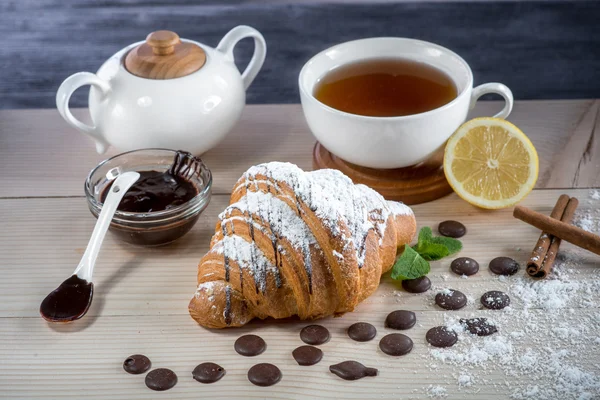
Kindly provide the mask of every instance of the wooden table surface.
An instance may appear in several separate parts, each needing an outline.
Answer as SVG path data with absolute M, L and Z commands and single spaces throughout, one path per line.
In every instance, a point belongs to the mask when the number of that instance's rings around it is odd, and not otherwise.
M 196 325 L 187 312 L 187 304 L 195 289 L 197 261 L 207 251 L 217 215 L 228 203 L 228 192 L 239 175 L 251 165 L 270 160 L 290 161 L 310 170 L 313 141 L 298 105 L 248 106 L 239 124 L 221 145 L 203 156 L 214 175 L 214 193 L 211 203 L 191 232 L 179 241 L 163 248 L 145 249 L 122 244 L 109 235 L 100 254 L 94 278 L 96 287 L 93 305 L 85 318 L 71 325 L 49 325 L 38 316 L 39 304 L 46 294 L 72 273 L 84 250 L 95 221 L 88 210 L 82 191 L 85 175 L 105 156 L 96 154 L 90 140 L 68 127 L 55 110 L 0 110 L 0 398 L 212 398 L 427 398 L 433 395 L 430 385 L 443 387 L 449 399 L 503 399 L 528 385 L 527 379 L 492 368 L 471 388 L 456 385 L 457 366 L 433 361 L 423 335 L 431 327 L 443 323 L 449 316 L 488 315 L 472 302 L 461 311 L 444 312 L 432 304 L 435 289 L 423 295 L 409 295 L 386 276 L 377 292 L 350 314 L 320 322 L 331 330 L 332 340 L 323 346 L 324 361 L 312 367 L 298 367 L 291 357 L 291 351 L 301 344 L 297 332 L 306 324 L 298 321 L 254 322 L 241 329 L 210 331 Z M 581 199 L 580 213 L 594 215 L 600 203 L 588 190 L 600 183 L 599 100 L 517 102 L 510 120 L 528 134 L 540 154 L 540 176 L 537 187 L 522 203 L 548 215 L 559 193 L 569 193 Z M 413 207 L 420 226 L 433 226 L 447 218 L 460 220 L 469 227 L 462 254 L 479 260 L 481 272 L 465 280 L 448 273 L 449 259 L 432 263 L 431 279 L 435 288 L 452 287 L 476 298 L 489 289 L 508 291 L 520 276 L 499 280 L 488 272 L 487 264 L 493 257 L 505 255 L 524 263 L 540 232 L 512 218 L 510 210 L 482 212 L 452 195 L 433 202 Z M 407 332 L 416 345 L 411 353 L 399 359 L 386 356 L 378 349 L 377 341 L 390 331 L 382 326 L 387 313 L 400 308 L 416 311 L 419 324 Z M 121 366 L 128 354 L 148 354 L 155 367 L 172 368 L 179 376 L 179 384 L 167 393 L 150 392 L 144 385 L 143 376 L 126 375 Z M 380 376 L 352 382 L 343 381 L 328 372 L 328 365 L 351 358 L 380 369 Z M 257 388 L 246 380 L 247 369 L 257 362 L 273 362 L 281 368 L 284 380 L 271 388 Z M 249 331 L 260 335 L 268 342 L 267 352 L 255 358 L 244 358 L 232 351 L 235 338 Z M 204 360 L 218 362 L 228 374 L 216 384 L 201 385 L 190 378 L 193 367 Z M 376 341 L 355 344 L 345 334 L 345 328 L 355 321 L 369 321 L 379 329 Z M 562 249 L 579 254 L 577 281 L 597 279 L 598 258 L 566 244 Z M 575 304 L 568 310 L 554 310 L 580 324 L 586 315 L 600 315 L 600 293 L 591 293 L 592 309 Z M 599 375 L 600 356 L 597 343 L 578 360 L 580 369 Z M 542 309 L 529 308 L 513 297 L 513 313 L 525 320 Z M 490 114 L 500 106 L 496 101 L 481 104 L 474 114 Z M 523 341 L 513 350 L 520 353 L 529 347 L 553 344 Z M 566 350 L 579 351 L 578 342 L 560 342 Z M 600 384 L 592 394 L 600 399 Z

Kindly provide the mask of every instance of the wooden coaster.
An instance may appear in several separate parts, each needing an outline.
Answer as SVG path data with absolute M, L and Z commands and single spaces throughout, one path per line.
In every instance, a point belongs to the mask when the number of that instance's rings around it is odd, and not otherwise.
M 441 165 L 442 153 L 437 154 L 430 161 L 411 167 L 396 169 L 375 169 L 358 166 L 347 162 L 334 155 L 317 141 L 313 151 L 313 169 L 331 168 L 339 170 L 351 178 L 354 183 L 362 183 L 374 189 L 387 199 L 401 201 L 408 205 L 428 202 L 443 197 L 453 191 L 446 179 Z

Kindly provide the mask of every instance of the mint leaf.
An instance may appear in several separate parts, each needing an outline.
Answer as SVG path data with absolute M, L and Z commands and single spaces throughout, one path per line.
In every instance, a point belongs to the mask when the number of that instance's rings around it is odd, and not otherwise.
M 421 252 L 419 251 L 426 246 L 426 244 L 430 243 L 433 235 L 432 236 L 432 231 L 430 227 L 423 227 L 419 232 L 418 237 L 418 241 L 416 246 L 413 246 L 417 252 Z
M 418 244 L 412 247 L 416 251 L 425 259 L 429 261 L 435 261 L 445 257 L 456 253 L 462 249 L 462 244 L 459 240 L 447 237 L 439 236 L 433 236 L 431 227 L 422 227 L 418 236 Z
M 428 274 L 430 270 L 430 266 L 428 261 L 435 261 L 445 257 L 456 253 L 462 249 L 462 244 L 459 240 L 452 238 L 440 236 L 433 236 L 431 227 L 422 227 L 418 236 L 417 244 L 411 247 L 406 245 L 403 253 L 397 260 L 393 267 L 391 275 L 392 279 L 399 280 L 415 279 Z
M 419 253 L 425 260 L 430 261 L 435 261 L 445 257 L 449 255 L 450 253 L 448 248 L 442 244 L 439 244 L 432 242 L 422 244 L 414 246 L 413 249 Z
M 439 244 L 437 245 L 442 245 L 448 249 L 448 255 L 452 255 L 462 250 L 462 241 L 448 237 L 438 236 L 431 238 L 432 243 Z
M 391 275 L 392 279 L 399 280 L 415 279 L 428 274 L 430 270 L 430 265 L 419 253 L 409 246 L 405 246 L 404 252 L 402 254 L 397 260 L 393 267 Z

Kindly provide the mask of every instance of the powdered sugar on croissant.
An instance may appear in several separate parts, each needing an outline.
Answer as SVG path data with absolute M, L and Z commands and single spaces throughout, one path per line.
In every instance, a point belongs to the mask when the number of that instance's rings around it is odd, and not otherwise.
M 388 271 L 393 264 L 397 248 L 411 241 L 416 229 L 414 216 L 410 208 L 401 203 L 388 201 L 371 189 L 363 185 L 354 185 L 350 179 L 337 170 L 321 170 L 306 172 L 290 163 L 271 162 L 252 167 L 242 176 L 233 189 L 230 205 L 220 214 L 210 251 L 200 261 L 198 272 L 198 288 L 189 305 L 190 314 L 203 326 L 218 328 L 243 325 L 253 318 L 282 318 L 297 315 L 304 319 L 318 318 L 350 311 L 377 288 L 381 274 Z

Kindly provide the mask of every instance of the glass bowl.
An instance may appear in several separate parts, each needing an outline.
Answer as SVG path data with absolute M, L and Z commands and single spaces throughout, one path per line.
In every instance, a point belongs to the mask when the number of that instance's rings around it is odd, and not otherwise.
M 102 208 L 102 195 L 112 183 L 119 174 L 130 171 L 148 171 L 152 170 L 162 172 L 168 171 L 175 162 L 182 162 L 186 163 L 185 167 L 182 172 L 191 183 L 196 187 L 198 194 L 183 204 L 161 211 L 153 211 L 144 213 L 117 211 L 111 223 L 109 230 L 120 239 L 125 242 L 142 246 L 158 246 L 173 242 L 187 233 L 193 226 L 209 203 L 211 195 L 212 179 L 211 173 L 201 159 L 185 152 L 163 149 L 143 149 L 126 152 L 115 156 L 103 161 L 91 171 L 86 179 L 84 188 L 89 208 L 92 214 L 97 218 Z

